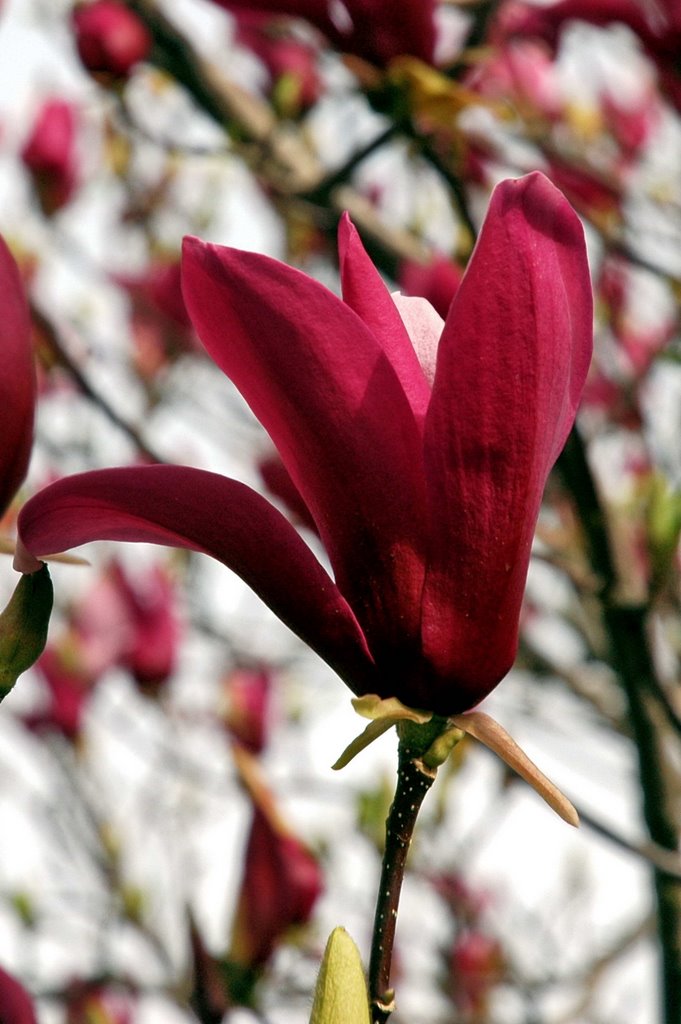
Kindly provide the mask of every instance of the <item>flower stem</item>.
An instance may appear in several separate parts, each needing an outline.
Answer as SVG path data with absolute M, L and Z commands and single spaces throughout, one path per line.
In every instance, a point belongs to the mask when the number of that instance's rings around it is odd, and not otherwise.
M 390 973 L 398 907 L 407 856 L 420 807 L 435 778 L 436 770 L 427 767 L 420 758 L 421 751 L 405 738 L 401 736 L 398 754 L 398 769 L 395 796 L 386 821 L 386 840 L 375 917 L 369 975 L 369 992 L 373 1024 L 385 1024 L 394 1008 L 394 994 L 390 986 Z

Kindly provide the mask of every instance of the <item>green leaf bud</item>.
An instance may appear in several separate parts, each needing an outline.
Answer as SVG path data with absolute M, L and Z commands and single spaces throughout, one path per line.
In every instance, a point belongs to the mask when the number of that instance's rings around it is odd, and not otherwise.
M 359 952 L 353 940 L 343 927 L 336 927 L 329 937 L 317 981 L 310 1024 L 370 1024 L 370 1017 L 366 983 Z
M 22 576 L 8 604 L 0 616 L 0 701 L 11 691 L 19 675 L 32 666 L 45 648 L 48 626 L 53 603 L 53 588 L 47 566 L 43 565 L 39 571 Z

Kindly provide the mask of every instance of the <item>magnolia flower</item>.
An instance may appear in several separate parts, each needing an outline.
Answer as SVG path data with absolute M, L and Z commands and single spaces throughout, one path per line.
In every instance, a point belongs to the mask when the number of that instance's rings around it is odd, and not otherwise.
M 355 693 L 395 697 L 408 706 L 451 716 L 471 709 L 497 685 L 511 667 L 517 650 L 519 616 L 534 531 L 546 478 L 573 424 L 591 355 L 592 301 L 582 226 L 565 199 L 540 173 L 498 186 L 473 254 L 444 324 L 426 300 L 392 297 L 369 259 L 348 217 L 342 219 L 339 239 L 343 300 L 300 272 L 267 257 L 186 239 L 183 268 L 184 295 L 192 321 L 209 354 L 234 382 L 268 432 L 316 526 L 333 571 L 333 579 L 286 518 L 253 489 L 219 475 L 187 467 L 160 465 L 94 471 L 58 481 L 28 501 L 19 518 L 18 570 L 32 573 L 47 554 L 99 538 L 164 543 L 207 552 L 237 572 L 278 616 L 334 668 Z

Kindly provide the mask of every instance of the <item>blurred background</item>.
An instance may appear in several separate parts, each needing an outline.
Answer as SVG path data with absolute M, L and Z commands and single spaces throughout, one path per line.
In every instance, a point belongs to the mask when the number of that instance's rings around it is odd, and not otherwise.
M 577 428 L 547 487 L 527 590 L 517 666 L 484 705 L 579 807 L 583 828 L 572 831 L 485 749 L 466 739 L 446 765 L 424 807 L 409 864 L 397 934 L 395 1024 L 669 1024 L 681 1020 L 681 764 L 679 532 L 681 528 L 681 72 L 681 10 L 675 0 L 559 0 L 554 4 L 465 0 L 127 0 L 5 0 L 0 9 L 0 229 L 20 266 L 31 304 L 39 387 L 38 419 L 30 476 L 2 524 L 10 536 L 21 501 L 60 475 L 108 465 L 175 461 L 226 473 L 260 490 L 291 515 L 318 554 L 318 540 L 292 508 L 269 441 L 231 384 L 203 353 L 182 303 L 178 258 L 184 234 L 277 256 L 338 291 L 335 233 L 340 212 L 347 209 L 391 289 L 425 296 L 444 317 L 460 281 L 495 182 L 540 168 L 563 190 L 585 223 L 595 299 L 596 352 Z M 0 714 L 0 964 L 34 995 L 41 1024 L 304 1023 L 320 958 L 330 929 L 343 923 L 368 957 L 385 816 L 392 797 L 396 743 L 390 732 L 339 774 L 329 768 L 361 727 L 344 686 L 228 570 L 200 555 L 151 547 L 97 544 L 83 550 L 90 566 L 54 565 L 56 608 L 45 653 L 4 702 Z M 9 557 L 0 567 L 0 591 L 8 598 L 16 582 Z

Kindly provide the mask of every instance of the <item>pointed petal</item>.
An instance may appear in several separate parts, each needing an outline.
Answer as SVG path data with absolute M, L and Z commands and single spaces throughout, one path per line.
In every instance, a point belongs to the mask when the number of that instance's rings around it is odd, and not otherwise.
M 408 398 L 417 419 L 421 421 L 425 415 L 430 397 L 430 387 L 420 366 L 415 347 L 408 332 L 409 322 L 404 319 L 394 297 L 390 293 L 364 248 L 358 234 L 347 213 L 344 213 L 339 224 L 338 241 L 340 268 L 344 302 L 352 308 L 370 330 L 389 359 Z
M 213 473 L 186 467 L 161 465 L 95 471 L 65 478 L 45 488 L 24 504 L 19 517 L 19 535 L 26 552 L 38 557 L 95 540 L 140 541 L 193 549 L 211 555 L 235 571 L 290 628 L 337 671 L 354 691 L 361 693 L 371 687 L 371 658 L 353 613 L 327 573 L 287 520 L 267 501 L 245 485 Z M 25 555 L 16 568 L 32 570 Z
M 2 304 L 2 316 L 0 320 L 0 353 L 3 368 L 0 377 L 0 433 L 2 440 L 0 451 L 0 515 L 5 510 L 24 478 L 27 470 L 32 445 L 35 396 L 35 382 L 29 313 L 18 269 L 4 241 L 0 237 L 0 300 Z
M 423 578 L 423 512 L 425 493 L 419 432 L 399 380 L 379 343 L 357 315 L 326 288 L 297 271 L 267 257 L 185 239 L 182 282 L 190 315 L 208 352 L 239 389 L 274 442 L 291 477 L 313 517 L 330 558 L 339 587 L 355 611 L 376 660 L 382 649 L 399 660 L 404 649 L 420 644 L 420 596 Z
M 478 243 L 445 325 L 425 433 L 425 459 L 430 498 L 433 543 L 424 594 L 424 647 L 444 682 L 434 708 L 445 713 L 468 709 L 485 696 L 511 667 L 517 647 L 518 620 L 535 526 L 545 481 L 573 423 L 591 355 L 592 339 L 592 298 L 583 233 L 580 222 L 565 199 L 544 176 L 536 172 L 520 180 L 505 182 L 496 189 Z

